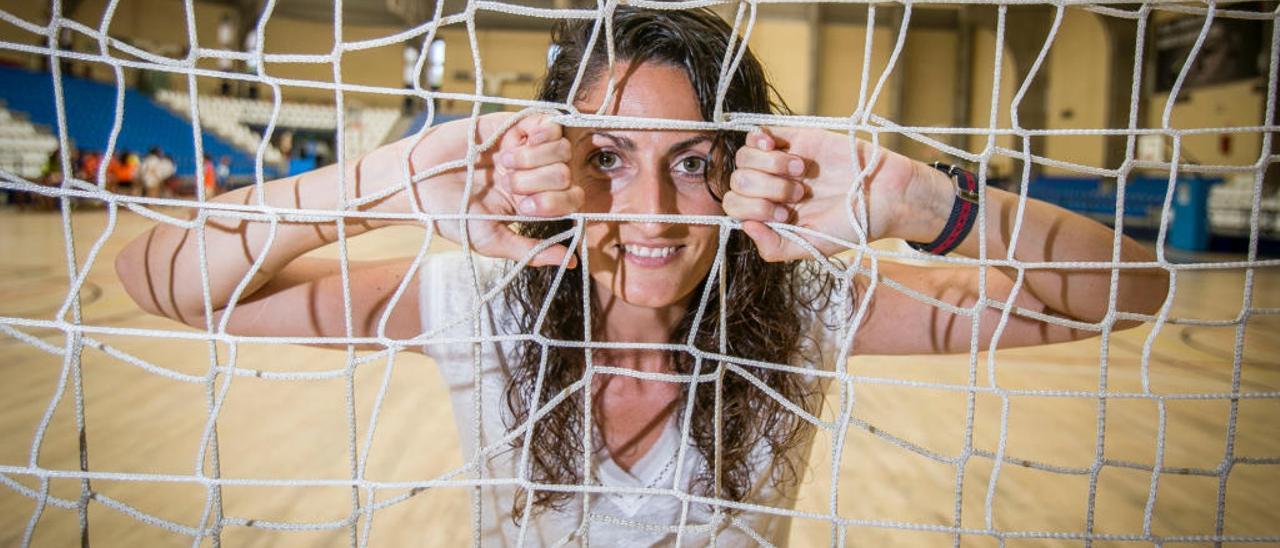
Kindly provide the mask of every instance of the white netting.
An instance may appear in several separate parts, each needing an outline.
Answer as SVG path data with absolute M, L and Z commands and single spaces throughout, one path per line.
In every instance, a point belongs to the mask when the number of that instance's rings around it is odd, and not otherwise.
M 846 284 L 859 274 L 874 279 L 842 334 L 842 348 L 835 370 L 820 372 L 752 361 L 683 344 L 648 346 L 692 355 L 703 369 L 693 376 L 650 375 L 594 363 L 588 350 L 585 378 L 575 387 L 592 386 L 592 375 L 607 374 L 691 384 L 690 392 L 727 374 L 752 378 L 744 367 L 762 367 L 825 378 L 837 393 L 830 414 L 813 417 L 789 402 L 783 402 L 830 437 L 830 468 L 829 487 L 818 510 L 732 502 L 658 486 L 629 491 L 676 498 L 686 513 L 692 504 L 710 504 L 719 518 L 727 508 L 824 523 L 832 543 L 855 539 L 865 530 L 902 530 L 940 534 L 959 545 L 967 536 L 1005 541 L 1031 539 L 1165 543 L 1280 542 L 1280 530 L 1232 532 L 1226 517 L 1234 504 L 1266 513 L 1264 495 L 1229 498 L 1227 487 L 1235 468 L 1259 465 L 1273 488 L 1280 453 L 1240 455 L 1235 446 L 1240 402 L 1280 400 L 1275 387 L 1243 386 L 1245 335 L 1252 318 L 1280 315 L 1280 309 L 1255 306 L 1255 276 L 1280 261 L 1258 259 L 1263 178 L 1271 162 L 1279 34 L 1275 13 L 1201 4 L 1052 1 L 1050 33 L 1009 105 L 1011 128 L 998 125 L 1007 13 L 1015 1 L 997 5 L 989 124 L 984 127 L 916 127 L 873 113 L 898 65 L 918 3 L 894 4 L 901 18 L 892 44 L 876 43 L 867 31 L 853 114 L 847 117 L 781 116 L 720 112 L 708 123 L 616 117 L 577 112 L 575 106 L 485 95 L 485 69 L 476 40 L 476 14 L 488 11 L 535 19 L 597 19 L 601 39 L 608 35 L 612 0 L 592 9 L 549 9 L 486 1 L 469 1 L 463 11 L 445 14 L 441 1 L 430 21 L 395 34 L 356 41 L 344 41 L 341 1 L 333 11 L 333 51 L 325 54 L 270 54 L 259 39 L 253 52 L 213 49 L 197 43 L 194 1 L 184 2 L 190 53 L 178 59 L 154 55 L 109 34 L 118 0 L 111 0 L 96 28 L 62 16 L 62 2 L 53 0 L 49 25 L 34 23 L 0 10 L 0 20 L 45 39 L 49 46 L 2 42 L 0 49 L 49 58 L 61 149 L 69 150 L 60 58 L 110 67 L 120 94 L 111 128 L 110 152 L 123 123 L 124 68 L 180 75 L 192 91 L 201 77 L 257 82 L 279 108 L 285 86 L 332 91 L 338 146 L 344 152 L 348 94 L 411 96 L 432 107 L 441 100 L 471 102 L 473 123 L 485 103 L 560 113 L 555 120 L 567 126 L 645 129 L 747 130 L 761 126 L 820 128 L 862 136 L 874 143 L 896 134 L 971 163 L 984 185 L 993 158 L 1020 159 L 1025 190 L 1034 164 L 1118 181 L 1123 204 L 1125 184 L 1138 169 L 1161 170 L 1174 182 L 1181 174 L 1251 174 L 1254 183 L 1247 256 L 1235 261 L 1177 263 L 1164 253 L 1175 188 L 1170 183 L 1161 208 L 1155 263 L 1120 262 L 1123 215 L 1116 214 L 1112 262 L 1024 262 L 1009 256 L 988 258 L 984 244 L 978 258 L 929 257 L 934 263 L 1006 267 L 1015 271 L 1014 296 L 1029 271 L 1111 269 L 1111 300 L 1106 317 L 1096 325 L 1070 321 L 988 300 L 984 290 L 972 307 L 957 307 L 875 275 L 881 259 L 923 259 L 920 254 L 872 248 L 864 241 L 835 241 L 871 267 L 831 271 Z M 195 170 L 196 201 L 112 194 L 106 187 L 105 162 L 94 181 L 67 177 L 59 186 L 44 186 L 7 171 L 0 172 L 0 188 L 53 197 L 61 204 L 68 288 L 54 319 L 0 316 L 0 333 L 61 359 L 61 375 L 35 428 L 26 463 L 0 463 L 0 483 L 36 502 L 23 531 L 4 535 L 29 544 L 50 508 L 75 511 L 82 531 L 88 531 L 90 507 L 97 506 L 190 538 L 193 545 L 218 541 L 228 528 L 284 530 L 348 529 L 351 545 L 366 544 L 377 513 L 436 489 L 481 490 L 498 486 L 579 491 L 587 501 L 596 494 L 630 492 L 598 485 L 538 485 L 520 478 L 475 478 L 483 458 L 508 446 L 509 439 L 473 449 L 474 460 L 445 474 L 406 481 L 369 479 L 364 468 L 397 355 L 405 349 L 437 344 L 496 341 L 480 335 L 479 314 L 457 321 L 472 324 L 476 336 L 462 340 L 441 338 L 442 329 L 401 340 L 385 335 L 385 315 L 374 337 L 353 337 L 346 224 L 378 217 L 416 222 L 424 226 L 470 218 L 463 204 L 455 215 L 369 213 L 356 210 L 382 196 L 350 200 L 341 181 L 336 210 L 313 210 L 206 202 L 203 171 Z M 80 307 L 85 281 L 115 227 L 122 208 L 158 222 L 194 230 L 201 245 L 211 218 L 269 223 L 268 250 L 282 223 L 327 223 L 336 226 L 348 336 L 335 338 L 247 337 L 226 333 L 229 314 L 200 331 L 109 326 L 83 321 Z M 1268 20 L 1265 113 L 1253 126 L 1177 129 L 1169 121 L 1190 61 L 1174 84 L 1159 128 L 1139 124 L 1140 81 L 1146 66 L 1142 40 L 1137 41 L 1127 127 L 1062 130 L 1022 128 L 1018 108 L 1053 46 L 1068 7 L 1111 19 L 1133 21 L 1142 37 L 1156 13 L 1163 11 L 1203 17 L 1202 31 L 1188 58 L 1195 59 L 1214 19 Z M 237 377 L 303 382 L 332 378 L 345 381 L 349 477 L 308 479 L 224 477 L 219 470 L 218 419 Z M 99 352 L 163 378 L 203 387 L 208 404 L 198 454 L 188 474 L 169 474 L 93 468 L 85 436 L 81 359 L 88 352 Z M 946 382 L 860 373 L 849 367 L 848 354 L 872 296 L 892 288 L 973 322 L 966 381 Z M 842 512 L 841 465 L 850 431 L 954 469 L 953 510 L 940 521 L 851 516 Z M 1086 389 L 1005 386 L 996 380 L 997 353 L 979 345 L 978 314 L 992 306 L 1003 311 L 993 342 L 1013 315 L 1101 334 L 1101 359 L 1090 369 L 1097 386 Z M 429 44 L 443 26 L 465 26 L 473 54 L 474 93 L 343 84 L 344 55 L 402 43 Z M 1010 403 L 1024 398 L 1076 400 L 1093 404 L 1097 425 L 1091 464 L 1070 466 L 1009 451 Z M 887 429 L 858 414 L 856 387 L 881 386 L 964 396 L 961 446 L 945 450 L 917 443 L 909 433 Z M 1162 330 L 1175 325 L 1233 329 L 1228 390 L 1162 390 L 1149 379 L 1153 347 Z M 997 510 L 1002 475 L 1019 468 L 1087 479 L 1080 526 L 1069 530 L 1027 528 L 1000 522 Z M 223 512 L 223 489 L 230 487 L 350 487 L 350 513 L 338 520 L 282 521 Z M 1226 401 L 1220 459 L 1215 466 L 1175 466 L 1165 463 L 1167 407 L 1189 401 Z M 1219 321 L 1171 314 L 1181 274 L 1203 271 L 1241 271 L 1242 298 L 1235 317 Z M 204 511 L 197 522 L 177 522 L 95 491 L 95 482 L 187 483 L 205 490 Z M 1165 484 L 1172 475 L 1215 480 L 1216 499 L 1193 503 L 1213 507 L 1213 519 L 1188 533 L 1166 534 L 1153 527 Z M 1095 528 L 1099 484 L 1111 470 L 1135 471 L 1149 478 L 1140 527 L 1120 532 Z M 319 372 L 274 372 L 236 359 L 242 345 L 348 344 L 344 368 Z M 1107 406 L 1126 401 L 1150 402 L 1159 414 L 1149 459 L 1134 461 L 1108 456 Z M 1048 136 L 1126 136 L 1125 161 L 1117 168 L 1094 167 L 1057 159 L 1030 149 L 1032 139 Z M 144 359 L 103 342 L 113 336 L 185 340 L 208 344 L 208 369 L 202 374 L 188 374 Z M 1180 153 L 1184 137 L 1207 133 L 1260 135 L 1260 155 L 1247 166 L 1186 163 Z M 1128 319 L 1153 324 L 1140 351 L 1140 389 L 1111 390 L 1108 354 L 1113 324 Z M 1115 309 L 1119 271 L 1155 267 L 1169 272 L 1170 292 L 1158 314 L 1148 316 Z M 81 467 L 53 468 L 41 464 L 42 447 L 55 410 L 69 398 L 74 402 Z M 576 242 L 586 222 L 637 220 L 719 226 L 721 247 L 709 279 L 720 280 L 726 236 L 740 225 L 722 217 L 590 215 L 571 215 L 575 229 L 544 244 Z M 81 259 L 73 235 L 71 201 L 105 203 L 106 227 Z M 354 385 L 357 370 L 384 360 L 387 369 L 366 424 L 359 424 Z M 975 443 L 978 397 L 995 397 L 999 409 L 994 446 Z M 1135 143 L 1141 135 L 1162 135 L 1172 143 L 1171 161 L 1137 161 Z M 332 81 L 316 81 L 276 76 L 270 67 L 314 63 L 332 67 Z M 757 21 L 758 4 L 731 3 L 732 24 L 740 35 L 750 36 Z M 465 161 L 409 177 L 407 156 L 401 189 L 445 169 L 474 164 L 491 143 L 471 144 Z M 95 41 L 97 52 L 66 51 L 55 46 L 65 30 Z M 205 67 L 211 58 L 251 62 L 257 74 L 230 73 Z M 664 2 L 631 1 L 629 5 L 666 10 L 721 5 L 722 1 Z M 976 154 L 940 139 L 954 134 L 985 136 L 985 146 Z M 428 235 L 392 301 L 399 301 L 433 244 Z M 202 150 L 200 101 L 187 98 L 195 150 Z M 587 340 L 569 343 L 526 335 L 544 346 L 638 347 Z M 53 496 L 50 485 L 59 479 L 78 482 L 78 497 Z M 268 32 L 276 1 L 267 2 L 255 25 L 259 37 Z M 473 540 L 481 542 L 480 496 L 473 494 Z M 266 138 L 258 148 L 256 185 L 265 183 Z M 868 30 L 885 14 L 883 5 L 864 5 Z M 773 226 L 808 247 L 800 235 L 832 239 L 786 225 Z M 961 510 L 974 491 L 981 491 L 978 519 Z M 890 50 L 885 71 L 873 72 L 873 50 Z M 760 542 L 766 541 L 733 517 L 712 527 L 737 527 Z M 473 288 L 480 302 L 496 296 L 502 285 Z M 853 198 L 848 217 L 857 227 L 864 202 Z M 683 447 L 687 447 L 689 406 L 680 411 Z M 208 272 L 201 249 L 201 279 L 209 312 Z M 699 298 L 701 312 L 719 288 L 713 282 Z M 967 475 L 978 461 L 987 464 L 985 481 Z M 475 430 L 488 406 L 474 399 Z M 356 353 L 353 344 L 379 345 L 382 352 Z M 62 334 L 54 343 L 32 334 L 48 330 Z M 1019 144 L 1012 148 L 998 146 L 996 138 L 1010 136 Z M 234 293 L 242 294 L 265 252 Z M 527 423 L 509 434 L 516 437 L 533 431 Z M 879 159 L 859 168 L 859 183 Z M 62 173 L 72 173 L 68 155 L 62 155 Z M 514 216 L 497 220 L 526 223 L 536 219 Z M 340 173 L 354 159 L 339 154 Z M 173 211 L 195 210 L 190 221 Z M 739 57 L 725 58 L 726 74 Z M 274 132 L 275 113 L 264 133 Z M 593 517 L 584 511 L 583 531 Z M 479 386 L 479 352 L 474 365 Z M 582 436 L 591 448 L 590 428 Z M 558 279 L 575 272 L 561 268 Z M 985 224 L 976 228 L 983 243 Z

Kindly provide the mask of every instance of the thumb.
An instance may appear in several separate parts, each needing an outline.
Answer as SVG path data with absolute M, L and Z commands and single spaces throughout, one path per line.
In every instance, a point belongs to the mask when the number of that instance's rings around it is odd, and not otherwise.
M 804 249 L 787 240 L 771 228 L 758 221 L 744 221 L 741 228 L 755 244 L 760 255 L 766 262 L 778 262 L 806 257 L 807 255 Z
M 569 269 L 577 268 L 577 257 L 571 254 L 566 246 L 559 244 L 543 245 L 544 240 L 537 239 L 521 235 L 504 226 L 498 229 L 494 239 L 491 254 L 498 257 L 509 259 L 517 262 L 523 260 L 536 249 L 541 248 L 529 261 L 528 266 L 558 266 L 567 260 Z
M 560 139 L 563 135 L 563 131 L 562 127 L 559 123 L 555 122 L 551 115 L 544 114 L 538 114 L 533 117 L 531 126 L 526 129 L 528 136 L 527 145 L 531 146 Z
M 790 147 L 790 143 L 797 130 L 793 128 L 782 126 L 769 127 L 761 126 L 749 134 L 746 141 L 747 145 L 767 152 L 777 149 L 785 150 Z

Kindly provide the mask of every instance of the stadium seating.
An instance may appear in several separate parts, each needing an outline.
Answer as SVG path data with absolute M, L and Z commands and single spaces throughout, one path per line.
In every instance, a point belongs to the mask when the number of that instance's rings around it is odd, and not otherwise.
M 192 126 L 189 122 L 161 107 L 142 94 L 126 88 L 123 100 L 123 124 L 115 147 L 116 151 L 128 150 L 143 154 L 152 146 L 161 146 L 174 160 L 180 176 L 192 176 L 196 165 Z M 69 137 L 80 150 L 104 151 L 106 147 L 116 113 L 116 89 L 114 85 L 65 76 L 62 85 Z M 4 100 L 9 110 L 24 113 L 31 122 L 50 128 L 58 128 L 52 79 L 48 73 L 31 71 L 12 67 L 0 67 L 0 100 Z M 202 134 L 203 149 L 210 158 L 230 157 L 232 175 L 248 175 L 253 173 L 253 161 L 251 157 L 212 133 L 205 130 Z
M 5 108 L 0 108 L 0 168 L 28 179 L 35 179 L 41 175 L 42 169 L 50 154 L 58 145 L 56 137 L 38 128 L 22 116 L 17 115 Z
M 1247 235 L 1250 229 L 1250 221 L 1254 199 L 1254 182 L 1251 176 L 1229 179 L 1225 184 L 1215 186 L 1210 192 L 1209 201 L 1210 222 L 1214 232 L 1233 234 Z M 1280 236 L 1280 195 L 1273 194 L 1269 196 L 1264 195 L 1259 201 L 1259 228 L 1261 235 L 1275 237 Z
M 266 127 L 272 118 L 274 106 L 271 101 L 203 95 L 199 96 L 199 111 L 202 125 L 225 137 L 242 149 L 256 152 L 261 137 L 249 127 Z M 393 109 L 350 106 L 346 110 L 345 152 L 348 158 L 354 158 L 384 143 L 400 112 Z M 329 132 L 336 131 L 337 123 L 334 106 L 282 101 L 276 120 L 276 131 L 288 129 Z M 175 112 L 185 114 L 190 110 L 189 94 L 172 91 L 162 91 L 157 94 L 157 100 Z M 268 162 L 277 163 L 281 158 L 279 151 L 269 147 L 266 157 Z

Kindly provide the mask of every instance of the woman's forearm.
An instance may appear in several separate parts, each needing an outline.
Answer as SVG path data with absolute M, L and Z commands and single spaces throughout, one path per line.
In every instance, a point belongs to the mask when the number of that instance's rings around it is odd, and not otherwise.
M 239 283 L 261 256 L 262 262 L 241 297 L 250 295 L 297 257 L 334 241 L 338 235 L 336 222 L 278 222 L 272 239 L 272 223 L 217 215 L 217 210 L 207 209 L 209 216 L 203 231 L 211 310 L 216 311 L 226 306 Z M 161 223 L 128 244 L 116 259 L 116 270 L 127 292 L 144 310 L 188 323 L 206 313 L 200 268 L 199 231 Z M 336 164 L 300 175 L 267 182 L 259 187 L 254 185 L 218 196 L 212 202 L 286 209 L 339 212 L 344 193 L 346 204 L 381 191 L 385 186 L 403 180 L 404 150 L 413 143 L 407 139 L 375 150 L 359 160 L 348 163 L 345 176 L 341 177 Z M 409 193 L 402 191 L 358 209 L 385 212 L 409 212 Z M 355 236 L 374 227 L 370 222 L 350 221 L 345 224 L 345 236 Z M 428 161 L 425 154 L 415 154 L 414 165 Z M 424 141 L 418 149 L 430 148 Z
M 1010 247 L 1014 248 L 1013 258 L 1024 263 L 1055 262 L 1113 262 L 1113 229 L 1050 203 L 1028 198 L 1015 244 L 1014 229 L 1018 216 L 1019 195 L 988 187 L 985 196 L 985 219 L 986 257 L 996 259 L 1007 258 Z M 1053 311 L 1080 321 L 1097 322 L 1105 317 L 1110 301 L 1110 269 L 1062 269 L 1027 269 L 1022 290 L 1028 292 Z M 1151 314 L 1159 309 L 1167 293 L 1168 273 L 1160 268 L 1120 269 L 1116 294 L 1116 311 Z M 942 172 L 922 165 L 919 177 L 944 204 L 954 200 L 954 183 Z M 1154 261 L 1154 254 L 1145 246 L 1126 236 L 1121 241 L 1119 262 L 1129 263 Z M 942 230 L 946 220 L 935 215 L 908 240 L 930 241 Z M 960 255 L 979 257 L 980 233 L 976 225 L 956 250 Z

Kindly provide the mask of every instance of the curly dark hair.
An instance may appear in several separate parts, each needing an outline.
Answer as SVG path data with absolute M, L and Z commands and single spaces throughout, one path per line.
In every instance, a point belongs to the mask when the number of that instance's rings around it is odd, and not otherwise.
M 719 322 L 727 322 L 727 355 L 774 363 L 817 362 L 816 345 L 805 345 L 803 307 L 814 311 L 831 299 L 833 279 L 802 270 L 802 263 L 768 263 L 761 258 L 753 242 L 741 231 L 730 235 L 725 256 L 727 318 L 720 318 L 719 291 L 713 291 L 699 325 L 693 325 L 698 309 L 691 305 L 669 340 L 684 342 L 692 329 L 695 348 L 717 353 Z M 800 480 L 803 457 L 796 449 L 807 446 L 813 427 L 741 376 L 727 372 L 721 381 L 722 444 L 717 462 L 714 418 L 718 395 L 710 382 L 695 390 L 690 438 L 707 465 L 693 477 L 694 492 L 735 502 L 748 499 L 759 479 L 752 450 L 767 445 L 775 487 Z M 691 82 L 705 120 L 713 119 L 717 86 L 733 29 L 710 10 L 648 10 L 619 5 L 611 15 L 615 62 L 654 63 L 683 68 Z M 583 277 L 566 275 L 552 292 L 557 267 L 525 268 L 505 290 L 506 300 L 523 333 L 532 333 L 544 297 L 549 308 L 540 334 L 553 341 L 584 341 Z M 533 409 L 539 409 L 584 377 L 585 357 L 583 349 L 543 345 L 529 341 L 519 348 L 506 394 L 513 427 L 525 423 Z M 536 421 L 530 443 L 530 480 L 536 484 L 581 484 L 584 390 L 577 390 Z M 577 99 L 600 78 L 608 62 L 603 27 L 589 57 L 585 52 L 593 32 L 593 20 L 559 23 L 552 35 L 558 51 L 540 87 L 539 100 L 566 103 L 580 64 L 588 57 Z M 749 50 L 744 51 L 723 101 L 723 112 L 789 113 L 766 78 L 762 67 Z M 772 390 L 814 414 L 823 400 L 818 384 L 769 368 L 743 367 Z M 714 138 L 708 177 L 709 191 L 720 197 L 727 186 L 735 152 L 746 140 L 742 132 L 719 132 Z M 561 490 L 534 490 L 534 511 L 561 507 L 574 493 Z M 534 238 L 548 238 L 572 228 L 570 220 L 522 225 L 521 232 Z M 693 374 L 698 363 L 688 352 L 674 352 L 674 373 Z M 599 303 L 591 299 L 592 325 L 601 325 Z M 536 386 L 543 352 L 548 352 L 542 387 Z M 512 516 L 522 516 L 525 497 L 517 495 Z M 700 296 L 710 282 L 704 278 L 692 295 Z M 714 366 L 703 364 L 700 373 L 709 373 Z M 519 437 L 513 443 L 518 450 L 524 441 Z M 686 383 L 682 398 L 690 394 Z

